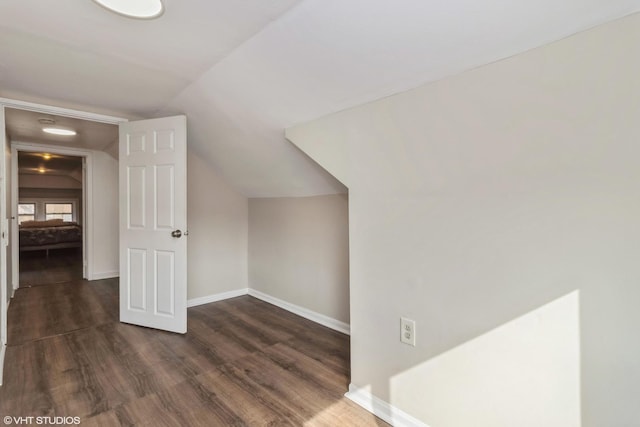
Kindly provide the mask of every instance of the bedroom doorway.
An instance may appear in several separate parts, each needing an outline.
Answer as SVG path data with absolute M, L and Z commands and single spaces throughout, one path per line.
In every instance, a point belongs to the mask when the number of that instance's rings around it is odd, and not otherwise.
M 90 182 L 91 152 L 54 146 L 43 143 L 11 142 L 11 224 L 12 228 L 11 251 L 13 289 L 45 283 L 53 279 L 59 282 L 69 279 L 73 280 L 86 278 L 88 274 L 88 243 L 91 226 Z
M 47 216 L 69 216 L 82 227 L 82 245 L 77 251 L 82 253 L 81 278 L 95 280 L 117 277 L 118 192 L 118 124 L 126 119 L 86 112 L 4 99 L 0 98 L 0 104 L 4 104 L 5 114 L 4 125 L 8 139 L 7 148 L 10 154 L 7 168 L 11 178 L 7 184 L 11 198 L 9 218 L 10 226 L 9 288 L 14 291 L 20 286 L 20 255 L 26 253 L 25 258 L 39 255 L 20 250 L 19 239 L 21 233 L 17 218 L 21 215 L 40 215 L 40 219 L 45 220 Z M 75 204 L 61 203 L 65 206 L 50 206 L 49 195 L 42 194 L 41 206 L 23 206 L 19 213 L 20 192 L 18 159 L 26 154 L 36 158 L 36 164 L 29 166 L 33 176 L 48 175 L 48 166 L 54 159 L 63 160 L 73 157 L 83 159 L 83 168 L 73 168 L 76 182 L 82 180 L 82 193 Z M 59 248 L 49 248 L 49 257 L 70 252 L 72 248 Z M 74 130 L 73 134 L 49 134 L 44 131 L 49 127 L 55 130 Z M 41 253 L 46 259 L 46 248 Z M 46 172 L 40 172 L 41 165 Z M 38 267 L 34 261 L 33 268 Z
M 17 218 L 19 233 L 18 243 L 19 257 L 19 275 L 18 281 L 19 287 L 27 287 L 76 281 L 85 278 L 83 247 L 83 223 L 85 174 L 85 157 L 56 154 L 49 151 L 17 151 L 18 177 L 18 197 Z

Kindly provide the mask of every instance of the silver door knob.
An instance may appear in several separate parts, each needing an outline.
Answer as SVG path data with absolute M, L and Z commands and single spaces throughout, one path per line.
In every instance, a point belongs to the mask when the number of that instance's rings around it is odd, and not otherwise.
M 180 231 L 179 229 L 174 231 L 171 234 L 172 237 L 176 238 L 180 238 L 182 235 L 181 229 Z

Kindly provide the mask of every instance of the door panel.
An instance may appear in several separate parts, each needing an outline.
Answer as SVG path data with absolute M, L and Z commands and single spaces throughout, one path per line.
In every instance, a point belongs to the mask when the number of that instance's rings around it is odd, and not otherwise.
M 163 251 L 155 251 L 156 281 L 156 297 L 155 312 L 160 315 L 171 316 L 175 315 L 173 298 L 175 285 L 175 276 L 174 272 L 175 260 L 175 256 L 173 252 Z
M 145 167 L 141 166 L 134 166 L 132 167 L 127 167 L 127 186 L 129 194 L 129 200 L 127 212 L 128 218 L 128 227 L 131 229 L 144 229 L 145 225 Z
M 122 322 L 182 333 L 186 333 L 186 261 L 186 234 L 177 231 L 186 231 L 186 119 L 183 115 L 166 118 L 124 123 L 120 125 L 120 214 L 121 218 L 120 233 L 121 272 L 120 289 L 120 317 Z
M 143 249 L 134 249 L 128 248 L 128 271 L 127 278 L 130 284 L 141 283 L 146 283 L 146 251 Z M 128 291 L 128 310 L 146 312 L 146 286 L 132 286 L 130 285 L 127 287 Z
M 174 192 L 175 183 L 174 182 L 174 169 L 173 165 L 160 165 L 155 167 L 155 172 L 156 188 L 161 190 L 156 192 L 156 229 L 172 230 L 175 228 L 174 219 L 174 211 L 173 207 L 175 203 Z

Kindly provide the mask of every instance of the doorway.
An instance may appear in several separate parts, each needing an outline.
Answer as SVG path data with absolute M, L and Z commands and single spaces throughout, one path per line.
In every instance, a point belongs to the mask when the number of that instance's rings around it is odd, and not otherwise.
M 93 224 L 91 204 L 92 196 L 91 173 L 92 153 L 81 150 L 54 147 L 44 144 L 33 144 L 14 141 L 11 145 L 11 228 L 11 281 L 14 291 L 21 286 L 21 267 L 33 269 L 27 277 L 32 283 L 23 283 L 24 285 L 33 284 L 33 279 L 39 275 L 38 267 L 47 268 L 47 263 L 55 263 L 57 256 L 70 252 L 65 249 L 76 249 L 75 254 L 79 256 L 80 278 L 90 278 L 91 266 L 91 241 Z M 30 168 L 33 161 L 44 154 L 54 157 L 68 159 L 73 163 L 80 163 L 81 170 L 72 172 L 78 174 L 79 188 L 70 188 L 71 184 L 60 184 L 66 179 L 55 179 L 56 175 L 42 173 L 45 177 L 29 175 L 25 170 Z M 44 263 L 37 261 L 44 255 Z M 21 173 L 21 158 L 23 165 Z M 64 249 L 64 253 L 59 252 Z
M 61 155 L 45 151 L 40 152 L 18 151 L 17 155 L 18 173 L 18 214 L 16 218 L 19 230 L 18 246 L 19 260 L 19 287 L 27 287 L 76 281 L 87 277 L 84 265 L 84 233 L 83 222 L 85 179 L 85 157 Z
M 113 154 L 118 145 L 118 127 L 114 124 L 16 108 L 5 108 L 5 125 L 11 147 L 11 236 L 16 237 L 11 240 L 11 283 L 14 290 L 20 286 L 21 257 L 30 258 L 43 254 L 45 258 L 63 254 L 76 247 L 83 258 L 79 264 L 81 271 L 80 277 L 89 280 L 117 275 L 117 266 L 105 272 L 100 271 L 100 277 L 95 277 L 96 246 L 94 242 L 96 227 L 100 230 L 109 229 L 115 235 L 117 224 L 112 224 L 106 227 L 100 225 L 105 218 L 117 215 L 117 160 Z M 76 236 L 67 236 L 58 241 L 28 241 L 22 246 L 19 240 L 27 240 L 29 231 L 22 229 L 20 217 L 36 221 L 36 227 L 55 219 L 74 224 L 78 229 L 67 229 L 67 232 Z M 94 215 L 96 204 L 100 208 L 101 202 L 94 202 L 93 194 L 97 191 L 102 193 L 100 199 L 116 206 L 109 215 Z M 110 158 L 112 175 L 105 177 L 101 172 L 105 167 L 94 170 L 95 160 L 100 160 L 103 167 L 106 157 Z M 112 183 L 107 190 L 112 194 L 107 195 L 93 177 L 97 174 L 100 181 L 111 179 Z M 47 128 L 68 131 L 69 135 L 44 133 Z M 37 268 L 38 262 L 29 266 Z M 111 257 L 117 260 L 117 253 Z

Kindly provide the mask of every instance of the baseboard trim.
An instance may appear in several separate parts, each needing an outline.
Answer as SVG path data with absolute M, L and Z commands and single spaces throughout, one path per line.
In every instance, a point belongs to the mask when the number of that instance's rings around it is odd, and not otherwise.
M 111 272 L 93 273 L 89 279 L 89 281 L 97 280 L 101 280 L 115 278 L 119 277 L 119 271 L 113 271 Z
M 4 364 L 6 349 L 6 345 L 4 344 L 0 344 L 0 387 L 3 383 Z
M 358 387 L 353 384 L 349 384 L 349 391 L 344 395 L 346 397 L 373 414 L 395 427 L 430 427 L 414 417 L 399 409 L 387 402 L 373 395 L 366 389 Z
M 249 295 L 266 302 L 270 303 L 295 314 L 342 333 L 350 335 L 350 325 L 341 321 L 329 317 L 297 305 L 284 301 L 272 296 L 253 289 L 249 289 L 248 292 Z
M 187 307 L 193 307 L 242 296 L 247 294 L 263 301 L 270 303 L 295 314 L 342 333 L 350 335 L 350 328 L 349 324 L 337 320 L 305 308 L 279 299 L 272 296 L 256 290 L 248 288 L 235 290 L 189 299 L 187 302 Z
M 206 304 L 224 300 L 241 296 L 248 294 L 248 288 L 241 289 L 235 290 L 199 297 L 187 300 L 187 307 L 192 307 Z

